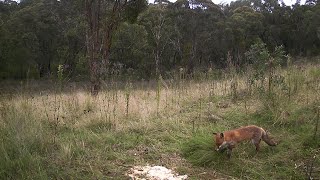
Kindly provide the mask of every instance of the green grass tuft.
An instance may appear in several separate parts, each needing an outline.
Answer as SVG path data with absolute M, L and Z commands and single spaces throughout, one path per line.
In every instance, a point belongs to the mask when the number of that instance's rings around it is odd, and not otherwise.
M 215 151 L 215 146 L 213 142 L 213 139 L 208 136 L 205 134 L 196 134 L 188 141 L 183 144 L 181 149 L 182 153 L 183 156 L 194 165 L 207 167 L 208 166 L 212 166 L 218 163 L 222 156 L 222 153 L 219 153 Z

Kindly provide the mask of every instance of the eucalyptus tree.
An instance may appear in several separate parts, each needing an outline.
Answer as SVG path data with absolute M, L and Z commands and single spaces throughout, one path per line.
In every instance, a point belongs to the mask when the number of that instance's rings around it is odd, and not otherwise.
M 126 22 L 119 24 L 119 27 L 115 33 L 112 41 L 110 60 L 111 67 L 109 73 L 114 75 L 117 74 L 122 75 L 120 74 L 126 73 L 126 74 L 134 72 L 136 76 L 135 78 L 145 78 L 151 76 L 151 70 L 153 66 L 152 62 L 148 59 L 152 58 L 149 52 L 150 50 L 148 43 L 147 31 L 144 26 L 137 24 L 133 24 Z
M 232 55 L 236 64 L 239 65 L 243 64 L 243 60 L 244 60 L 243 56 L 246 51 L 262 33 L 263 29 L 263 25 L 262 23 L 263 19 L 263 15 L 260 13 L 255 11 L 251 8 L 247 6 L 243 6 L 233 10 L 232 15 L 228 18 L 226 26 L 227 26 L 226 31 L 229 47 L 228 49 L 231 50 Z
M 86 36 L 87 57 L 88 59 L 90 70 L 91 92 L 92 95 L 97 95 L 100 89 L 101 79 L 102 74 L 106 74 L 107 65 L 109 64 L 110 52 L 112 41 L 112 37 L 120 22 L 124 20 L 126 14 L 125 12 L 126 10 L 132 12 L 138 13 L 141 8 L 140 6 L 134 6 L 138 8 L 136 12 L 129 8 L 131 4 L 132 5 L 136 5 L 136 2 L 139 1 L 145 2 L 140 4 L 146 4 L 145 0 L 85 0 L 85 12 L 87 25 Z
M 213 61 L 218 63 L 218 59 L 220 59 L 221 51 L 225 45 L 223 42 L 223 29 L 225 16 L 220 7 L 216 5 L 210 1 L 194 0 L 190 1 L 186 0 L 180 0 L 169 6 L 171 10 L 171 15 L 174 21 L 174 26 L 176 27 L 178 36 L 176 36 L 174 46 L 178 53 L 178 59 L 177 63 L 182 67 L 186 67 L 188 74 L 192 74 L 194 68 L 202 66 L 206 66 Z
M 6 64 L 8 65 L 9 77 L 23 78 L 31 74 L 38 77 L 43 77 L 51 74 L 52 65 L 56 59 L 56 54 L 55 47 L 57 43 L 57 36 L 59 36 L 59 30 L 56 24 L 58 24 L 55 13 L 56 1 L 39 1 L 21 1 L 14 10 L 10 15 L 4 25 L 6 29 L 6 40 L 5 44 Z
M 82 1 L 78 1 L 76 0 L 72 1 L 68 0 L 60 0 L 57 6 L 56 13 L 56 18 L 58 19 L 58 23 L 55 25 L 59 27 L 60 34 L 58 43 L 56 48 L 58 61 L 59 64 L 64 65 L 64 72 L 71 76 L 80 74 L 84 75 L 88 74 L 87 63 L 85 60 L 85 41 L 86 29 L 85 16 L 83 12 L 84 4 Z
M 319 30 L 320 24 L 319 20 L 320 16 L 320 5 L 311 3 L 311 4 L 304 5 L 294 4 L 292 14 L 290 20 L 291 33 L 290 34 L 290 39 L 292 43 L 288 44 L 291 53 L 295 55 L 302 55 L 300 56 L 309 55 L 316 55 L 320 53 L 320 40 L 317 35 L 317 33 Z
M 149 8 L 138 17 L 138 23 L 146 28 L 148 34 L 148 38 L 149 44 L 152 48 L 152 52 L 154 60 L 155 66 L 155 76 L 159 78 L 160 72 L 160 62 L 164 53 L 164 52 L 168 46 L 170 41 L 170 34 L 172 34 L 172 20 L 168 15 L 168 10 L 165 5 L 161 4 L 153 5 L 149 6 Z

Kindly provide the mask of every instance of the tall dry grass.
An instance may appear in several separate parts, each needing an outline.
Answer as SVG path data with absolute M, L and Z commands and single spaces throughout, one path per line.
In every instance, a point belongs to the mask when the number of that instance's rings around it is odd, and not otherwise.
M 260 82 L 248 83 L 250 72 L 244 74 L 234 73 L 231 80 L 228 74 L 223 75 L 219 80 L 213 78 L 162 80 L 158 82 L 130 82 L 130 87 L 120 82 L 106 82 L 102 91 L 95 97 L 91 96 L 82 83 L 63 83 L 61 91 L 56 88 L 55 82 L 35 82 L 21 83 L 10 85 L 3 83 L 0 99 L 1 157 L 0 179 L 37 179 L 75 177 L 80 179 L 87 178 L 102 178 L 119 176 L 126 168 L 127 164 L 161 160 L 162 154 L 179 151 L 181 140 L 189 138 L 198 132 L 207 133 L 213 129 L 230 128 L 234 126 L 258 121 L 245 121 L 248 116 L 263 109 L 267 111 L 274 126 L 280 126 L 292 123 L 300 123 L 300 121 L 285 116 L 293 114 L 301 107 L 315 104 L 319 102 L 320 74 L 319 65 L 302 66 L 295 66 L 275 71 L 274 75 L 284 78 L 273 84 L 273 97 L 266 93 L 268 88 L 267 80 Z M 148 151 L 151 155 L 138 156 L 134 154 L 144 154 Z M 241 118 L 235 117 L 234 112 L 239 112 Z M 67 170 L 61 172 L 60 166 Z M 205 144 L 206 149 L 211 147 Z

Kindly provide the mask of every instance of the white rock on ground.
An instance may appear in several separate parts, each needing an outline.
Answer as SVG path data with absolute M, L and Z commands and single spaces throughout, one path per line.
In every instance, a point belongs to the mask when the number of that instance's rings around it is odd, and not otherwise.
M 130 177 L 134 180 L 177 180 L 183 180 L 187 179 L 188 176 L 186 175 L 178 175 L 171 170 L 166 168 L 167 167 L 159 166 L 136 166 L 130 169 L 130 173 L 127 175 Z

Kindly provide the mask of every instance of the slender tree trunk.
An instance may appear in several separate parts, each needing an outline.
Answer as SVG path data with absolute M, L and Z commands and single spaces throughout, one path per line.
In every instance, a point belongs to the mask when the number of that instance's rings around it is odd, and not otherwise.
M 101 46 L 100 35 L 100 14 L 101 0 L 86 0 L 86 14 L 88 27 L 87 28 L 87 38 L 86 36 L 87 42 L 86 41 L 87 51 L 87 55 L 89 63 L 90 71 L 91 95 L 97 95 L 100 89 L 100 70 L 101 66 L 99 58 L 99 50 Z
M 160 58 L 160 54 L 158 44 L 155 51 L 155 58 L 156 72 L 156 77 L 158 78 L 160 74 L 159 64 Z
M 111 46 L 112 42 L 112 33 L 116 27 L 117 23 L 114 21 L 112 22 L 111 22 L 106 30 L 104 36 L 105 34 L 105 39 L 102 46 L 103 47 L 102 62 L 100 71 L 101 75 L 106 74 L 107 72 L 107 68 L 109 63 L 110 53 Z

